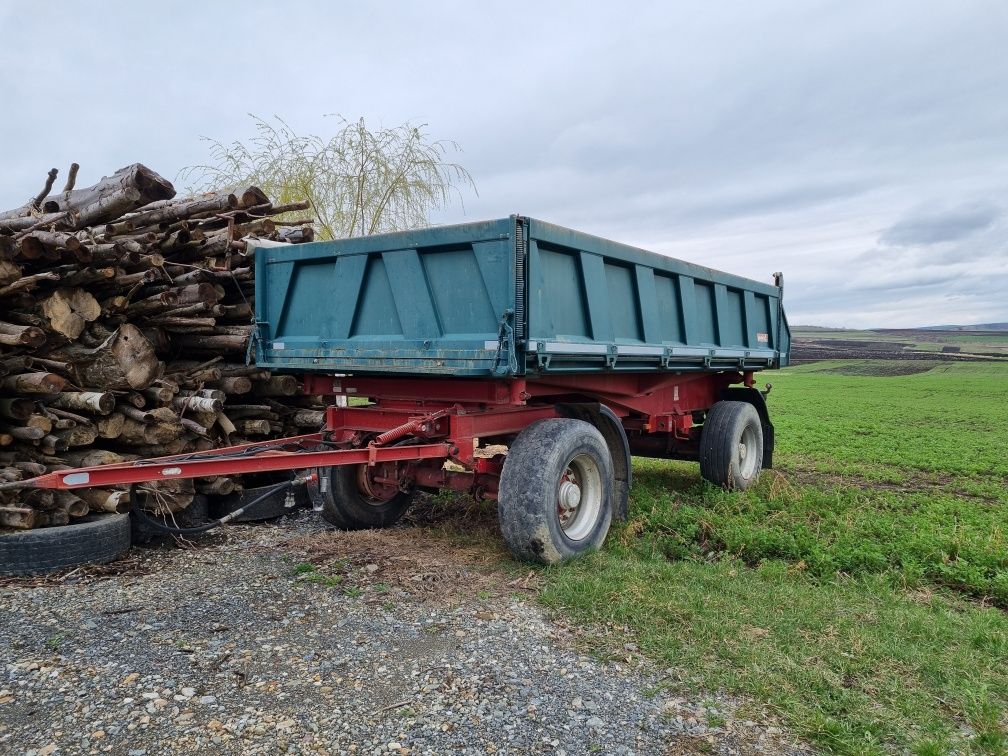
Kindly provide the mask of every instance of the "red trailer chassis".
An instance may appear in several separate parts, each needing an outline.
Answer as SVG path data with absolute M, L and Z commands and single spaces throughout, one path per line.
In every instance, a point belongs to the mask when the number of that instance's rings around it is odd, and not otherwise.
M 414 486 L 468 490 L 481 497 L 495 498 L 504 456 L 477 456 L 479 446 L 507 443 L 534 422 L 548 418 L 579 417 L 600 426 L 612 453 L 618 481 L 622 481 L 623 512 L 630 477 L 629 455 L 696 459 L 702 415 L 720 399 L 731 398 L 756 404 L 769 436 L 764 466 L 768 466 L 773 434 L 761 393 L 753 388 L 753 373 L 732 371 L 713 373 L 631 373 L 556 375 L 496 380 L 307 375 L 304 379 L 304 394 L 367 397 L 371 403 L 363 406 L 329 406 L 324 429 L 317 433 L 243 445 L 102 466 L 60 470 L 2 487 L 73 488 L 115 486 L 157 481 L 352 465 L 363 466 L 362 484 L 379 498 Z M 452 460 L 459 469 L 445 469 L 445 461 Z

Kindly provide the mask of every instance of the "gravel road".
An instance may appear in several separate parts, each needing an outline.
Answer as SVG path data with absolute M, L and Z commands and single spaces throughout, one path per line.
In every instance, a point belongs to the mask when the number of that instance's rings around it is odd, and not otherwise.
M 432 531 L 414 527 L 376 533 L 343 534 L 325 530 L 313 514 L 307 512 L 274 525 L 224 527 L 193 548 L 136 549 L 126 562 L 45 581 L 8 580 L 0 590 L 0 752 L 155 754 L 204 751 L 225 753 L 600 754 L 641 753 L 806 753 L 785 731 L 736 716 L 737 703 L 723 696 L 670 693 L 662 673 L 638 657 L 630 643 L 623 661 L 602 661 L 585 653 L 584 636 L 536 608 L 533 573 L 523 576 L 497 569 L 473 548 L 449 547 Z

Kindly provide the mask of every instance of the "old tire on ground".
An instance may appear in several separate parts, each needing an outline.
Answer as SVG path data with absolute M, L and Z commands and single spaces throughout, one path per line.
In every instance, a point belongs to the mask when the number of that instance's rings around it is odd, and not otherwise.
M 525 561 L 551 564 L 566 560 L 601 547 L 609 530 L 613 514 L 614 469 L 609 449 L 600 431 L 585 421 L 565 418 L 543 420 L 532 424 L 519 434 L 509 449 L 500 479 L 498 497 L 498 515 L 503 538 L 514 556 Z
M 763 432 L 759 413 L 751 403 L 736 401 L 720 401 L 715 403 L 708 413 L 702 429 L 700 443 L 700 467 L 703 478 L 728 490 L 746 490 L 756 483 L 762 467 L 763 453 Z
M 300 508 L 311 506 L 304 486 L 296 486 L 291 489 L 281 490 L 254 505 L 247 511 L 231 522 L 251 522 L 278 518 Z M 213 501 L 210 508 L 211 519 L 219 519 L 237 510 L 276 487 L 276 483 L 271 485 L 246 488 Z M 294 506 L 287 506 L 289 490 L 293 495 Z
M 0 535 L 0 575 L 22 575 L 39 574 L 89 563 L 100 564 L 111 562 L 124 556 L 129 550 L 131 543 L 129 515 L 124 514 L 91 514 L 65 526 L 49 527 Z
M 414 492 L 396 491 L 389 496 L 377 495 L 368 491 L 368 486 L 364 478 L 368 471 L 368 465 L 347 465 L 320 469 L 320 489 L 322 501 L 322 517 L 338 528 L 346 530 L 357 530 L 389 527 L 399 520 L 413 502 Z

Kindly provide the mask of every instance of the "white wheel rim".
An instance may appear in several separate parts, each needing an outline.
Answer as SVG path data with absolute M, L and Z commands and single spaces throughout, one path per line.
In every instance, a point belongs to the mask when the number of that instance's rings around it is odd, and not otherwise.
M 738 467 L 743 478 L 748 479 L 755 475 L 758 462 L 758 445 L 757 428 L 748 423 L 744 428 L 736 450 Z
M 567 465 L 558 485 L 556 509 L 560 526 L 567 538 L 577 541 L 587 538 L 595 528 L 602 508 L 602 476 L 598 466 L 589 454 L 576 455 Z

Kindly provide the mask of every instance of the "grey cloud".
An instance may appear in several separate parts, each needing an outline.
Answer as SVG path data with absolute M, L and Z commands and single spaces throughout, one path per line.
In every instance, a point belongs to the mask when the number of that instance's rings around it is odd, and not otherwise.
M 881 244 L 894 246 L 905 245 L 929 245 L 963 239 L 992 225 L 1001 212 L 997 207 L 987 202 L 973 202 L 946 209 L 924 207 L 916 209 L 883 232 L 879 238 Z
M 41 4 L 0 3 L 1 27 L 19 29 L 0 48 L 0 80 L 12 109 L 0 122 L 0 208 L 19 204 L 39 189 L 49 167 L 82 163 L 79 185 L 140 159 L 173 180 L 180 168 L 206 159 L 201 134 L 226 141 L 252 136 L 246 113 L 281 114 L 300 131 L 320 133 L 329 128 L 321 113 L 336 112 L 386 125 L 425 121 L 434 136 L 456 140 L 465 151 L 456 157 L 473 173 L 480 193 L 437 214 L 435 222 L 452 222 L 521 212 L 764 280 L 772 270 L 785 270 L 792 322 L 914 325 L 982 312 L 985 321 L 1008 320 L 1008 300 L 986 293 L 985 282 L 1002 281 L 1004 218 L 985 215 L 1008 191 L 1008 68 L 1003 63 L 1008 14 L 987 0 L 921 6 L 914 0 L 859 4 L 834 0 L 735 2 L 715 6 L 641 2 L 626 14 L 603 2 L 556 2 L 341 4 L 310 0 L 297 3 L 298 33 L 288 33 L 291 8 L 264 0 L 248 0 L 240 6 L 183 0 L 165 7 L 110 0 L 94 15 L 65 0 Z M 863 282 L 840 290 L 831 283 L 840 277 Z M 964 308 L 961 293 L 972 289 L 974 306 Z M 47 55 L 37 56 L 37 39 L 47 39 Z M 207 68 L 207 56 L 232 63 Z M 185 22 L 198 14 L 199 33 Z

